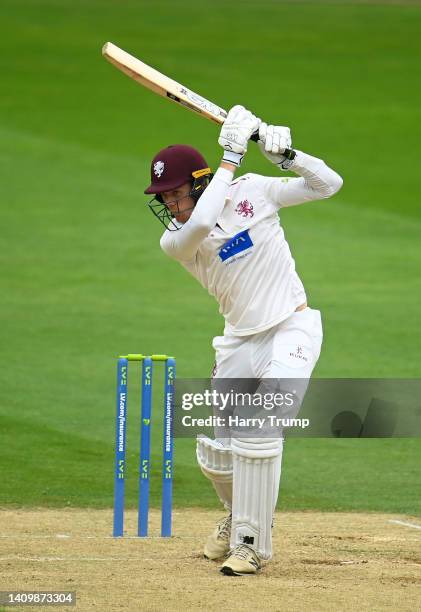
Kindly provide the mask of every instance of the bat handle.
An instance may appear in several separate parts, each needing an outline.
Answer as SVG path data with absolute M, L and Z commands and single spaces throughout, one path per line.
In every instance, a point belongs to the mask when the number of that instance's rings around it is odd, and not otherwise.
M 255 142 L 257 142 L 259 139 L 259 131 L 254 132 L 251 136 L 250 139 L 251 140 Z
M 296 154 L 294 150 L 292 149 L 285 149 L 284 154 L 286 158 L 291 160 L 294 159 Z M 257 131 L 255 132 L 254 132 L 250 138 L 251 141 L 257 142 L 259 139 L 259 132 Z

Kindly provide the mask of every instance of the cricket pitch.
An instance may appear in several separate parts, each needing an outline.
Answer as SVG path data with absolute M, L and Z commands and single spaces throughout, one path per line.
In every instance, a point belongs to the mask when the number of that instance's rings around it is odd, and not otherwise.
M 76 610 L 138 611 L 223 610 L 246 612 L 254 610 L 299 612 L 359 610 L 364 611 L 395 610 L 404 611 L 418 609 L 421 584 L 421 538 L 420 519 L 389 514 L 298 512 L 278 512 L 274 529 L 274 557 L 258 575 L 249 577 L 226 577 L 218 572 L 218 563 L 202 559 L 202 545 L 223 512 L 194 509 L 174 509 L 174 537 L 165 540 L 159 537 L 160 513 L 152 509 L 149 539 L 135 538 L 137 515 L 135 511 L 126 512 L 126 531 L 129 537 L 115 539 L 111 538 L 112 514 L 110 510 L 62 509 L 16 510 L 1 510 L 0 544 L 1 590 L 64 590 L 77 592 Z

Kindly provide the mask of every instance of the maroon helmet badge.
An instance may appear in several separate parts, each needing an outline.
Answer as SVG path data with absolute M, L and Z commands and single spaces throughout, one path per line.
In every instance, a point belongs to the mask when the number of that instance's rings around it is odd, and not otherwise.
M 153 168 L 154 174 L 159 178 L 161 177 L 165 168 L 165 163 L 159 160 L 154 163 Z

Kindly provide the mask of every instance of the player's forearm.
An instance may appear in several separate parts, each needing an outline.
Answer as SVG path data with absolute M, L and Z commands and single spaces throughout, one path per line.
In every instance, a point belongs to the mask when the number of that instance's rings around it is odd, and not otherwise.
M 218 218 L 222 212 L 226 200 L 233 176 L 233 172 L 227 168 L 221 166 L 216 172 L 212 180 L 204 192 L 199 199 L 189 220 L 180 230 L 171 232 L 166 231 L 161 240 L 161 248 L 170 256 L 181 261 L 189 261 L 194 257 L 201 243 L 215 226 Z
M 217 220 L 222 212 L 234 172 L 230 167 L 232 165 L 222 162 L 209 185 L 199 199 L 197 203 L 191 218 L 197 226 L 201 226 L 207 233 L 214 228 Z
M 220 168 L 223 168 L 229 170 L 234 176 L 234 174 L 238 167 L 235 165 L 231 163 L 225 161 L 221 161 L 220 166 Z
M 265 178 L 265 193 L 267 198 L 275 204 L 276 208 L 280 208 L 298 205 L 307 202 L 328 198 L 335 194 L 341 187 L 343 183 L 342 178 L 322 160 L 297 150 L 296 156 L 288 169 L 299 175 L 299 177 L 271 178 Z
M 268 198 L 278 207 L 290 206 L 313 200 L 328 198 L 336 193 L 341 187 L 343 183 L 342 178 L 333 170 L 326 165 L 324 161 L 298 150 L 292 150 L 292 141 L 290 129 L 285 126 L 274 126 L 261 122 L 259 128 L 259 139 L 258 144 L 262 154 L 281 170 L 290 170 L 299 175 L 301 178 L 267 179 L 265 186 L 265 191 Z
M 327 198 L 335 194 L 342 187 L 343 181 L 339 174 L 332 169 L 322 160 L 307 154 L 301 151 L 296 151 L 296 155 L 289 168 L 292 171 L 305 179 L 306 187 L 316 196 L 315 199 Z

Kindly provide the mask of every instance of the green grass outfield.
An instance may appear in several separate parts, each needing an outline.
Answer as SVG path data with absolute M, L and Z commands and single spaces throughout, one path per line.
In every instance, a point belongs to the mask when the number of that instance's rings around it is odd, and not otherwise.
M 319 377 L 419 377 L 421 372 L 420 314 L 421 210 L 419 202 L 420 126 L 419 83 L 421 6 L 414 2 L 230 2 L 71 0 L 4 0 L 0 3 L 2 83 L 0 100 L 1 270 L 0 468 L 3 475 L 0 505 L 85 506 L 106 507 L 112 504 L 115 376 L 115 355 L 124 352 L 164 352 L 176 355 L 179 377 L 207 377 L 212 364 L 211 338 L 223 330 L 216 304 L 182 268 L 161 253 L 158 243 L 162 228 L 144 205 L 149 161 L 159 148 L 177 141 L 199 146 L 214 168 L 220 158 L 217 127 L 141 88 L 102 59 L 101 46 L 108 39 L 225 107 L 241 102 L 267 121 L 292 126 L 295 146 L 322 157 L 344 176 L 344 188 L 334 199 L 286 210 L 281 217 L 312 306 L 323 310 L 326 342 L 315 375 Z M 281 508 L 361 509 L 420 514 L 419 473 L 421 446 L 420 440 L 293 440 L 286 445 Z M 211 486 L 203 479 L 195 463 L 193 440 L 176 442 L 175 504 L 216 506 Z M 136 504 L 137 405 L 131 403 L 128 504 Z M 243 166 L 244 172 L 276 173 L 253 144 Z M 160 448 L 155 447 L 153 501 L 158 502 Z

